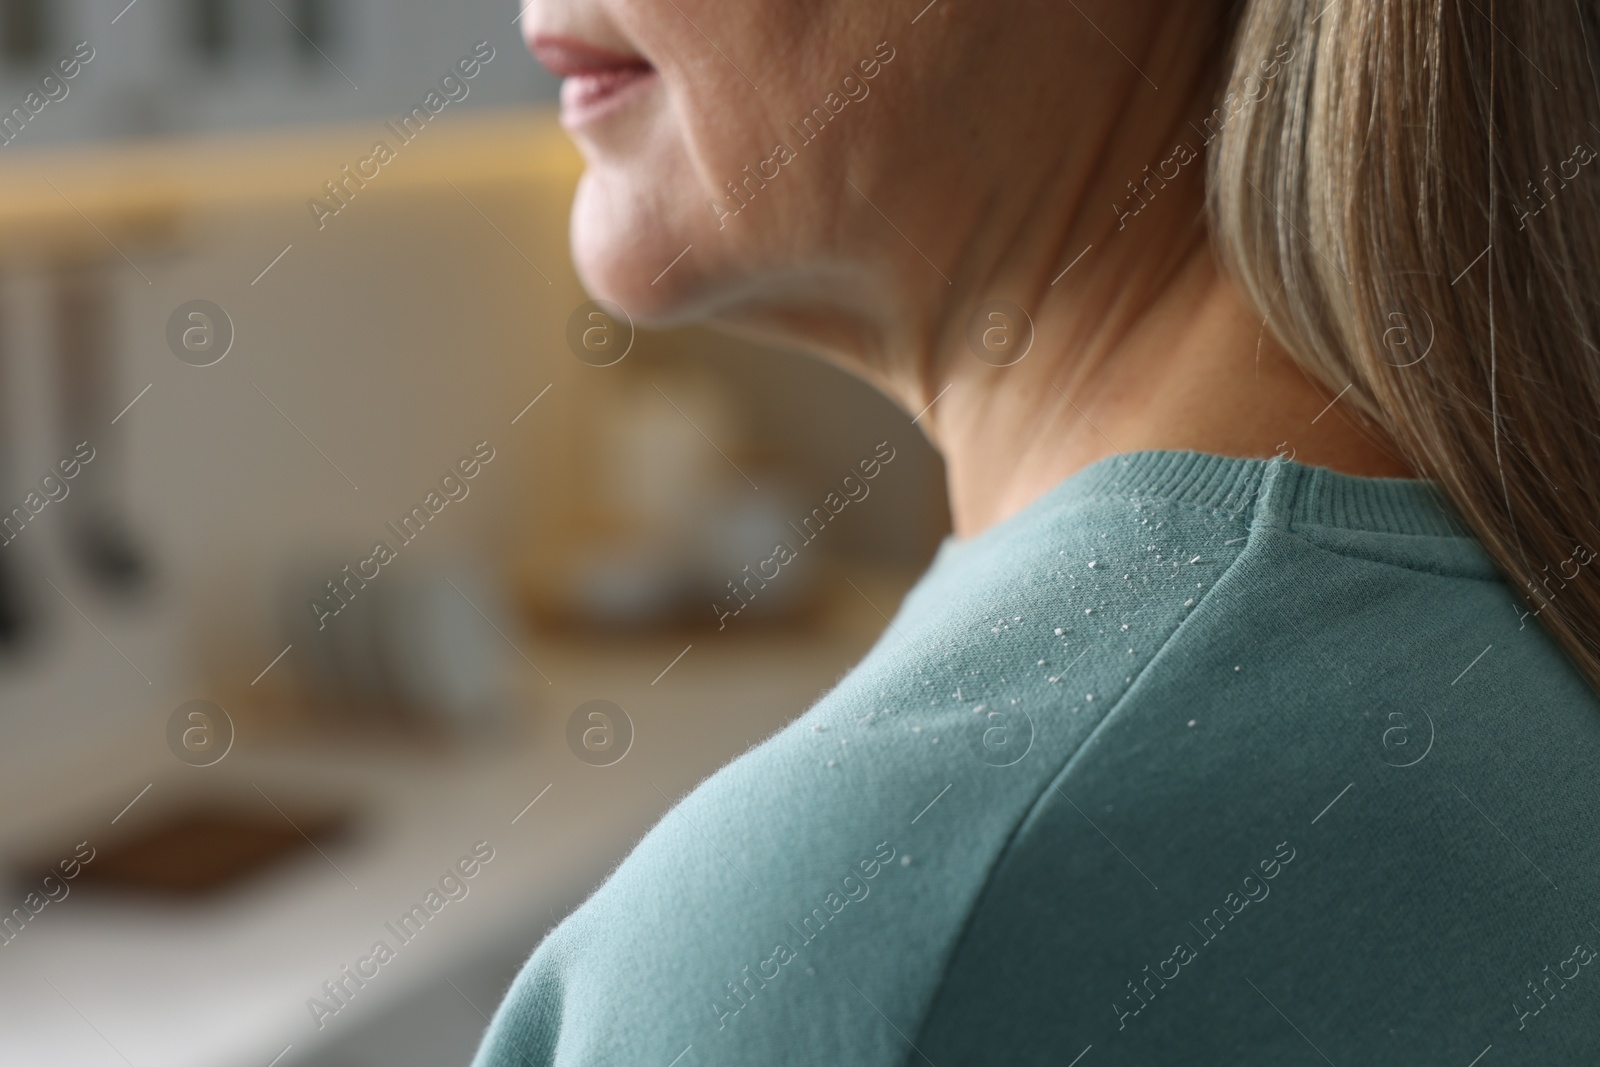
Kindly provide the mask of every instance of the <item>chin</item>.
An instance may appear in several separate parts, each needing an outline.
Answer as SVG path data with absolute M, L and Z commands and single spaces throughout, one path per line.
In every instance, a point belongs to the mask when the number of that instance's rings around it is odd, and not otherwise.
M 618 303 L 636 322 L 668 326 L 700 315 L 708 290 L 707 264 L 717 236 L 712 226 L 698 225 L 682 205 L 697 205 L 703 197 L 695 193 L 663 193 L 664 180 L 640 181 L 631 174 L 620 174 L 590 167 L 579 181 L 570 221 L 573 259 L 582 283 L 592 297 Z M 679 259 L 689 245 L 694 247 Z

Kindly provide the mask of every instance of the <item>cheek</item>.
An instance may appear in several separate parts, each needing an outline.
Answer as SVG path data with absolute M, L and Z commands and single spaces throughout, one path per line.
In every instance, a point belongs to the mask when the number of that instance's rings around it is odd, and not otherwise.
M 612 7 L 618 26 L 658 68 L 659 82 L 641 106 L 575 133 L 587 165 L 570 214 L 572 251 L 582 281 L 592 296 L 617 302 L 637 320 L 658 323 L 703 312 L 721 295 L 771 267 L 788 268 L 824 230 L 806 221 L 817 217 L 820 180 L 837 182 L 838 162 L 827 158 L 840 134 L 829 131 L 816 147 L 802 148 L 786 120 L 807 114 L 828 89 L 813 74 L 791 74 L 777 57 L 782 43 L 817 35 L 814 5 L 793 3 L 727 8 L 705 0 L 679 0 L 675 6 L 620 0 Z M 743 169 L 758 175 L 780 139 L 795 148 L 800 158 L 761 185 Z M 857 56 L 822 48 L 814 70 L 847 69 Z M 685 18 L 714 32 L 727 60 L 713 50 Z M 749 197 L 747 207 L 726 186 L 731 180 Z M 773 27 L 774 20 L 785 13 L 798 25 Z M 759 93 L 745 78 L 746 73 L 760 84 Z M 869 55 L 871 42 L 855 50 Z

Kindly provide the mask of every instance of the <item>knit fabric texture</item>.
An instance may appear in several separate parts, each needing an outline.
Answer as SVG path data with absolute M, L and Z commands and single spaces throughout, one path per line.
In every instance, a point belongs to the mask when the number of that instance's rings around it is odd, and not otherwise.
M 1078 472 L 1019 513 L 968 541 L 948 540 L 868 656 L 803 716 L 711 776 L 666 814 L 600 888 L 538 946 L 495 1015 L 475 1067 L 768 1065 L 1461 1064 L 1600 1063 L 1599 835 L 1593 828 L 1600 750 L 1600 702 L 1429 481 L 1353 477 L 1293 462 L 1152 450 L 1112 457 Z M 1551 605 L 1594 554 L 1549 562 Z

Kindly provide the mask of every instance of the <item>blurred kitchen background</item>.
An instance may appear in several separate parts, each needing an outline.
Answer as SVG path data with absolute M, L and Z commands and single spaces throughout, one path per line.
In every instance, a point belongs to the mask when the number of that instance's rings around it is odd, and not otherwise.
M 0 862 L 0 1064 L 349 1065 L 464 1064 L 507 983 L 544 931 L 583 898 L 678 795 L 801 712 L 869 648 L 945 532 L 940 467 L 914 424 L 863 385 L 824 365 L 697 331 L 635 334 L 622 310 L 588 304 L 568 263 L 565 216 L 581 163 L 553 119 L 555 84 L 525 54 L 510 0 L 0 0 Z M 409 941 L 390 928 L 475 849 L 493 852 Z M 381 939 L 398 951 L 369 978 L 346 977 Z

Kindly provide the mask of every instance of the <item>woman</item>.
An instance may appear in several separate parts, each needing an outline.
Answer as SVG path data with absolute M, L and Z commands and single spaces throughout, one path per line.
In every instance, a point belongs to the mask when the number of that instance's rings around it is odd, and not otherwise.
M 868 658 L 797 722 L 701 784 L 533 955 L 490 1027 L 478 1064 L 977 1064 L 1580 1063 L 1600 1054 L 1600 844 L 1587 803 L 1600 759 L 1593 489 L 1600 473 L 1600 173 L 1595 175 L 1597 4 L 1319 0 L 710 4 L 707 0 L 534 0 L 524 25 L 536 55 L 564 76 L 564 119 L 589 161 L 573 213 L 573 248 L 590 289 L 653 321 L 706 319 L 836 358 L 895 397 L 946 458 L 955 533 Z

